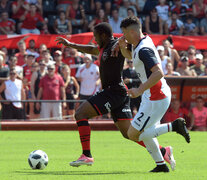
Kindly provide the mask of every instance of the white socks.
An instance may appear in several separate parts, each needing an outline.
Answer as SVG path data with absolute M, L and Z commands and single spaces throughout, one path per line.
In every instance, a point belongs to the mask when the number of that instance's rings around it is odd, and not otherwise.
M 151 138 L 143 140 L 144 144 L 145 144 L 146 148 L 158 166 L 159 165 L 165 164 L 164 158 L 163 157 L 159 148 L 159 144 L 157 138 L 149 139 Z
M 171 123 L 164 123 L 166 124 L 161 124 L 150 127 L 146 129 L 143 130 L 145 131 L 141 133 L 139 137 L 139 141 L 143 141 L 146 142 L 143 140 L 148 139 L 150 139 L 166 133 L 169 132 L 173 131 L 172 130 L 172 126 Z

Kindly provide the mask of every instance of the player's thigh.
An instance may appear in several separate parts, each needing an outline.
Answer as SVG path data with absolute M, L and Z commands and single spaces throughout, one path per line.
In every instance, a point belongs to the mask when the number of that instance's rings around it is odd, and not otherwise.
M 96 111 L 92 105 L 88 101 L 84 101 L 78 108 L 75 113 L 75 119 L 77 120 L 84 119 L 88 119 L 94 117 L 98 115 Z
M 150 100 L 142 102 L 138 112 L 132 121 L 132 126 L 139 131 L 141 131 L 158 123 L 159 123 L 163 116 L 166 112 L 168 108 L 170 103 L 170 99 L 168 98 L 164 98 L 166 99 L 154 101 L 150 101 Z
M 123 136 L 124 137 L 128 139 L 128 137 L 127 133 L 129 128 L 131 124 L 131 121 L 129 120 L 121 120 L 123 121 L 119 121 L 115 122 L 115 124 L 117 128 L 118 130 L 119 128 L 119 130 Z
M 107 89 L 105 89 L 101 91 L 96 93 L 96 94 L 89 98 L 88 101 L 93 106 L 97 113 L 99 115 L 108 114 L 106 113 L 112 112 L 123 104 L 125 100 L 125 96 L 122 96 L 118 95 Z

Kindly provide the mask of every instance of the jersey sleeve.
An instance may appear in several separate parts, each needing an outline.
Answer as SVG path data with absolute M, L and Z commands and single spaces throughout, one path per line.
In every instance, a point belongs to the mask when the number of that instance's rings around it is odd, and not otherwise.
M 143 47 L 145 48 L 140 49 L 139 54 L 139 58 L 143 63 L 149 70 L 154 66 L 159 63 L 157 59 L 153 50 L 153 49 L 147 47 Z

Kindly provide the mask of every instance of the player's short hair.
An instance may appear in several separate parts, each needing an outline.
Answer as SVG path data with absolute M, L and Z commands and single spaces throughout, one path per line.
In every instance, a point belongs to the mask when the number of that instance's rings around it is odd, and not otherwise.
M 112 37 L 113 36 L 113 32 L 111 27 L 110 24 L 106 23 L 107 22 L 103 22 L 98 24 L 94 27 L 94 29 L 95 31 L 101 35 L 101 34 L 105 34 L 109 37 Z
M 120 27 L 121 28 L 127 28 L 127 27 L 135 25 L 136 26 L 140 29 L 142 28 L 141 25 L 141 23 L 138 17 L 134 16 L 130 16 L 132 17 L 128 17 L 122 20 Z

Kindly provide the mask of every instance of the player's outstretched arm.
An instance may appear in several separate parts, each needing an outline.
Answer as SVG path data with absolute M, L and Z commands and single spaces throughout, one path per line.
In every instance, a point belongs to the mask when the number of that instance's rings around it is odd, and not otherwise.
M 72 43 L 66 39 L 62 37 L 57 37 L 55 41 L 57 42 L 57 45 L 61 44 L 67 47 L 75 48 L 76 49 L 81 52 L 95 55 L 98 55 L 99 53 L 98 47 L 94 45 L 85 45 Z

